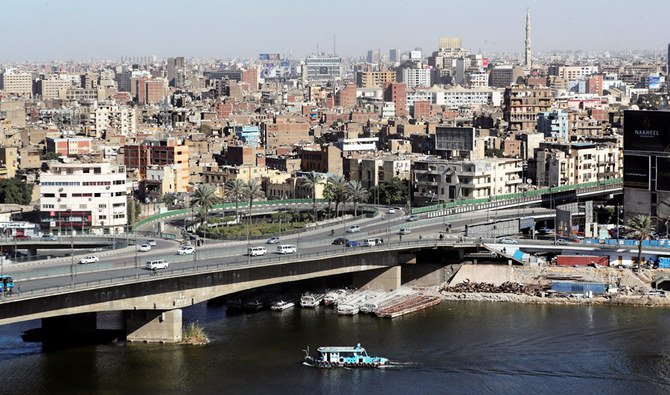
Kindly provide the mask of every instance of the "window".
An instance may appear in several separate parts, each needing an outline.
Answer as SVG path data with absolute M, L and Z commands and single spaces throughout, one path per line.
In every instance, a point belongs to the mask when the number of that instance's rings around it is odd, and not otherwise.
M 53 193 L 46 193 L 41 195 L 43 196 L 41 197 L 48 198 L 54 198 L 55 196 L 55 194 Z
M 106 215 L 99 215 L 98 219 L 99 218 L 101 220 L 102 220 L 106 219 Z

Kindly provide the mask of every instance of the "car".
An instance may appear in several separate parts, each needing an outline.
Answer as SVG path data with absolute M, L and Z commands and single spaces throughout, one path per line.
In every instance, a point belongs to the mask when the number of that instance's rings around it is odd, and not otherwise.
M 346 244 L 349 240 L 345 238 L 336 238 L 332 243 L 332 245 L 342 245 Z
M 563 239 L 557 239 L 554 244 L 555 245 L 567 245 L 569 244 L 569 240 Z
M 347 247 L 359 247 L 361 244 L 358 242 L 353 240 L 349 240 L 345 245 Z
M 270 237 L 266 242 L 266 244 L 278 244 L 280 242 L 280 238 L 278 237 Z
M 421 218 L 417 215 L 411 215 L 405 219 L 407 220 L 405 221 L 410 222 L 414 222 L 419 220 Z
M 360 232 L 361 229 L 359 225 L 352 225 L 345 231 L 348 233 L 355 233 Z
M 389 214 L 394 214 L 396 213 L 396 209 L 394 208 L 389 208 L 387 212 Z
M 141 244 L 137 249 L 137 251 L 143 252 L 147 252 L 151 250 L 151 246 L 148 244 Z
M 145 267 L 150 270 L 164 269 L 168 269 L 169 264 L 166 260 L 162 259 L 158 259 L 160 260 L 153 260 L 147 261 Z
M 187 255 L 194 254 L 195 252 L 195 248 L 191 246 L 181 246 L 177 252 L 177 255 Z
M 99 258 L 96 256 L 90 255 L 88 256 L 84 256 L 84 257 L 80 259 L 79 263 L 82 264 L 88 264 L 95 263 L 99 262 Z
M 247 250 L 247 255 L 252 256 L 259 256 L 266 255 L 267 253 L 267 251 L 265 247 L 249 247 Z
M 15 235 L 14 238 L 16 240 L 24 240 L 26 241 L 31 240 L 31 236 L 25 235 Z
M 499 241 L 499 243 L 504 244 L 517 244 L 519 243 L 515 240 L 510 238 L 501 238 Z
M 411 233 L 411 229 L 409 228 L 401 228 L 398 233 L 400 235 L 406 235 Z
M 45 241 L 57 241 L 58 239 L 54 235 L 50 234 L 43 234 L 41 237 L 42 240 Z
M 150 245 L 151 246 L 156 246 L 156 240 L 152 239 L 148 239 L 150 240 L 147 240 L 146 244 Z
M 548 227 L 541 227 L 539 230 L 540 233 L 551 233 L 552 231 L 552 229 Z

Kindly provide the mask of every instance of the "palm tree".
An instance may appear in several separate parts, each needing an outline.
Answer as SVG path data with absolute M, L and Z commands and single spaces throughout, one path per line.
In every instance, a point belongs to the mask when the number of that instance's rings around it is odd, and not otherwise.
M 345 202 L 346 198 L 346 181 L 342 175 L 338 175 L 331 177 L 328 181 L 330 185 L 329 191 L 332 197 L 335 202 L 335 217 L 339 216 L 339 208 L 340 204 Z
M 346 189 L 349 197 L 353 203 L 354 217 L 356 217 L 357 213 L 357 208 L 359 203 L 367 201 L 369 197 L 369 191 L 362 187 L 360 181 L 353 180 L 349 182 Z
M 316 204 L 316 186 L 322 178 L 321 174 L 314 171 L 311 171 L 305 175 L 303 182 L 304 185 L 311 188 L 312 190 L 313 205 L 314 217 L 315 218 L 317 217 Z
M 168 206 L 174 206 L 176 202 L 178 197 L 176 193 L 172 192 L 167 192 L 163 194 L 162 198 L 162 202 Z
M 641 264 L 642 244 L 643 240 L 649 238 L 651 234 L 655 229 L 652 224 L 650 216 L 640 214 L 633 217 L 628 221 L 628 226 L 635 231 L 635 234 L 638 241 L 638 252 L 637 267 L 639 270 Z
M 217 200 L 214 187 L 209 184 L 200 184 L 191 194 L 191 207 L 193 208 L 198 207 L 205 217 L 203 223 L 206 222 L 206 215 L 208 211 L 212 209 Z
M 253 201 L 258 198 L 261 198 L 265 196 L 264 191 L 263 191 L 260 183 L 256 180 L 252 180 L 244 185 L 243 194 L 246 199 L 248 199 L 249 207 L 249 218 L 248 223 L 251 224 L 252 210 Z
M 244 199 L 245 183 L 240 179 L 235 179 L 228 181 L 225 185 L 226 194 L 235 204 L 236 223 L 239 224 L 239 203 Z

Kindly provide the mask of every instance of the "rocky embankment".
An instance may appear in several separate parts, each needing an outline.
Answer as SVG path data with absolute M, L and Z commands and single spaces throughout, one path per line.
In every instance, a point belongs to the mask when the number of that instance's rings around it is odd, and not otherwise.
M 502 267 L 498 265 L 477 265 L 475 269 L 464 264 L 464 273 L 470 277 L 464 278 L 463 274 L 454 276 L 451 281 L 442 286 L 441 293 L 445 300 L 460 300 L 490 302 L 506 302 L 540 304 L 587 305 L 619 305 L 661 307 L 670 306 L 670 299 L 664 295 L 646 295 L 658 271 L 642 270 L 638 273 L 627 270 L 611 268 L 592 268 L 582 267 L 578 268 L 556 267 Z M 588 298 L 580 295 L 567 295 L 545 291 L 555 279 L 567 279 L 575 281 L 598 282 L 605 283 L 616 289 L 616 293 Z

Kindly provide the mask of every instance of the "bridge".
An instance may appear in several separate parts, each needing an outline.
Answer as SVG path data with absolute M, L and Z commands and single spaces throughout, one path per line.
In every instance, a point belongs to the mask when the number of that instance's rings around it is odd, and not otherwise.
M 125 271 L 120 276 L 91 281 L 83 278 L 68 284 L 25 290 L 18 295 L 6 296 L 0 306 L 0 325 L 42 318 L 43 327 L 58 331 L 81 331 L 85 329 L 95 329 L 96 314 L 104 312 L 118 312 L 116 319 L 123 320 L 128 341 L 163 342 L 177 342 L 181 340 L 181 309 L 198 303 L 245 290 L 271 285 L 351 273 L 355 287 L 371 286 L 380 289 L 393 290 L 401 286 L 403 266 L 415 264 L 417 255 L 424 251 L 435 257 L 451 256 L 463 259 L 465 251 L 477 249 L 478 245 L 473 242 L 464 242 L 429 240 L 416 240 L 370 247 L 350 248 L 282 256 L 248 257 L 222 263 L 215 262 L 192 265 L 188 262 L 155 275 L 136 266 Z

